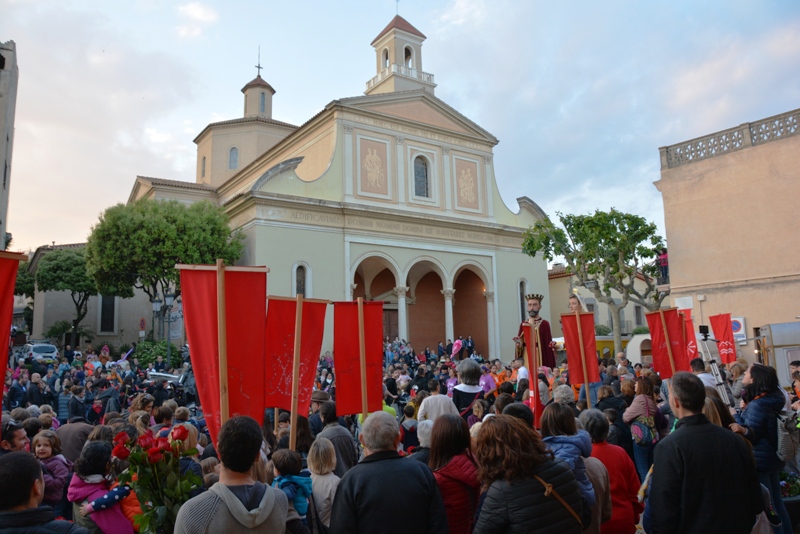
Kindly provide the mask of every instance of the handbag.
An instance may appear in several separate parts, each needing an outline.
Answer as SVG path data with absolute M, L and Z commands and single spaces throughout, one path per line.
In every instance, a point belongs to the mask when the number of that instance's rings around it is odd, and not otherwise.
M 646 402 L 647 415 L 641 415 L 635 418 L 631 424 L 631 432 L 634 442 L 640 446 L 653 446 L 658 440 L 658 435 L 656 430 L 654 416 L 649 414 L 649 404 Z
M 479 398 L 483 391 L 479 391 L 476 395 L 472 402 L 464 409 L 460 412 L 460 416 L 462 417 L 472 409 L 472 408 Z

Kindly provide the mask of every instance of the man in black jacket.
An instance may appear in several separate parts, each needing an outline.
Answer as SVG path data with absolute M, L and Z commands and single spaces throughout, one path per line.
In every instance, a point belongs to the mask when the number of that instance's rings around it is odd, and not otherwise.
M 45 489 L 41 465 L 34 456 L 26 452 L 13 452 L 0 457 L 0 480 L 4 481 L 0 486 L 0 534 L 23 532 L 77 534 L 89 534 L 86 529 L 67 521 L 56 520 L 53 509 L 48 506 L 41 506 Z
M 751 531 L 757 516 L 764 510 L 760 487 L 753 456 L 742 438 L 729 430 L 710 423 L 702 412 L 705 399 L 705 387 L 702 381 L 693 374 L 679 371 L 672 379 L 669 401 L 674 414 L 679 419 L 675 431 L 657 444 L 654 453 L 653 473 L 648 506 L 652 514 L 651 534 L 668 533 L 701 533 L 718 532 L 747 534 Z
M 443 501 L 436 482 L 430 469 L 423 462 L 405 461 L 396 450 L 400 440 L 399 428 L 396 418 L 382 411 L 370 414 L 364 422 L 359 439 L 364 447 L 364 458 L 344 475 L 337 489 L 332 511 L 330 526 L 331 532 L 401 534 L 412 532 L 416 534 L 448 532 L 447 519 Z M 393 506 L 398 495 L 403 497 L 404 507 Z M 407 510 L 414 510 L 412 515 Z

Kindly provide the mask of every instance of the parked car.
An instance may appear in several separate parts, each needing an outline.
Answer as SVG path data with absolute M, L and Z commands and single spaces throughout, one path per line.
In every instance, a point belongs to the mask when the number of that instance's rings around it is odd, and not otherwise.
M 59 358 L 59 353 L 57 347 L 48 343 L 29 343 L 23 346 L 22 357 L 26 358 L 30 357 L 39 360 L 50 360 L 57 361 Z

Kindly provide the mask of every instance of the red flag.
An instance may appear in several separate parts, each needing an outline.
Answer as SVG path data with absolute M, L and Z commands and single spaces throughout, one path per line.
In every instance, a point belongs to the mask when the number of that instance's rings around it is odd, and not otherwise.
M 530 378 L 529 383 L 532 394 L 529 396 L 534 417 L 534 428 L 540 428 L 540 420 L 544 409 L 539 393 L 538 367 L 542 362 L 540 361 L 541 355 L 536 349 L 537 341 L 536 337 L 537 331 L 529 324 L 522 324 L 522 328 L 524 340 L 526 345 L 527 359 L 524 363 L 528 369 Z
M 690 361 L 698 356 L 698 343 L 696 338 L 696 334 L 694 330 L 691 310 L 686 309 L 684 310 L 678 310 L 683 314 L 685 327 L 684 332 L 684 337 L 686 348 L 687 360 Z
M 729 313 L 710 316 L 709 319 L 714 335 L 718 342 L 718 349 L 721 361 L 726 364 L 732 363 L 736 360 L 737 354 L 732 327 L 731 315 Z
M 336 407 L 339 414 L 362 413 L 362 390 L 360 360 L 358 309 L 358 302 L 334 302 L 334 356 L 336 375 Z M 383 314 L 383 302 L 379 301 L 363 302 L 366 360 L 368 412 L 374 412 L 382 409 L 382 376 L 383 348 L 382 344 Z
M 578 322 L 575 314 L 562 314 L 561 319 L 569 372 L 570 383 L 577 384 L 600 382 L 600 378 L 596 354 L 596 343 L 593 313 L 580 313 L 580 333 L 583 337 L 579 336 Z M 584 375 L 584 366 L 588 375 L 588 380 Z M 581 346 L 583 346 L 583 357 L 582 355 Z
M 264 402 L 263 383 L 266 365 L 264 356 L 265 352 L 264 333 L 266 318 L 266 272 L 226 271 L 225 276 L 229 407 L 230 415 L 248 415 L 259 421 L 263 419 Z M 221 425 L 217 307 L 217 271 L 181 269 L 181 288 L 185 323 L 199 396 L 211 436 L 214 442 Z
M 647 313 L 646 317 L 650 331 L 651 339 L 651 346 L 654 370 L 664 379 L 671 378 L 675 372 L 689 370 L 686 348 L 683 339 L 683 332 L 684 322 L 674 307 L 654 312 Z M 665 324 L 672 351 L 673 360 L 671 364 L 664 328 Z M 664 321 L 662 324 L 662 312 Z
M 0 258 L 0 335 L 5 336 L 5 348 L 0 350 L 0 369 L 6 369 L 8 366 L 8 357 L 10 345 L 10 341 L 11 325 L 13 316 L 14 294 L 17 273 L 20 261 L 24 261 L 28 258 L 23 255 L 12 254 L 3 252 Z
M 297 301 L 269 297 L 266 324 L 266 354 L 265 375 L 262 375 L 265 391 L 264 406 L 283 408 L 292 411 L 292 385 L 294 362 L 295 325 Z M 298 396 L 298 415 L 307 417 L 323 337 L 327 301 L 310 301 L 303 301 L 300 355 L 300 366 Z

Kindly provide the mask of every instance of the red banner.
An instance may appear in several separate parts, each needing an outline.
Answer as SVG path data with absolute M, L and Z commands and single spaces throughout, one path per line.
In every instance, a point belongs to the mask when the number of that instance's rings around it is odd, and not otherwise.
M 338 414 L 347 414 L 362 413 L 362 394 L 358 310 L 358 302 L 335 302 L 334 307 L 334 356 L 336 376 L 336 405 Z M 379 301 L 363 302 L 367 384 L 367 408 L 369 413 L 382 410 L 382 374 L 383 352 L 382 338 L 383 326 L 383 302 Z
M 594 317 L 594 313 L 580 313 L 580 334 L 579 336 L 578 322 L 576 314 L 561 314 L 561 320 L 568 365 L 570 384 L 596 383 L 601 381 L 597 362 Z M 584 377 L 584 367 L 589 377 Z
M 226 295 L 225 299 L 227 335 L 228 383 L 230 415 L 248 415 L 260 422 L 263 418 L 264 405 L 263 382 L 265 371 L 266 272 L 225 271 Z M 182 269 L 181 274 L 181 289 L 185 323 L 198 391 L 208 427 L 214 442 L 221 425 L 217 307 L 217 272 L 213 270 L 198 270 Z
M 297 301 L 269 298 L 266 321 L 266 344 L 265 375 L 261 375 L 265 389 L 264 406 L 281 408 L 291 411 L 292 405 L 292 384 L 294 364 L 295 325 Z M 298 415 L 307 417 L 309 410 L 316 371 L 323 339 L 327 301 L 303 301 L 302 318 L 298 399 Z
M 675 308 L 671 308 L 659 311 L 647 313 L 646 318 L 650 330 L 653 367 L 663 380 L 671 378 L 676 371 L 689 371 L 689 361 L 687 357 L 686 346 L 683 333 L 684 321 Z M 672 365 L 670 362 L 669 351 L 667 347 L 667 336 L 668 334 L 673 360 Z M 662 324 L 662 312 L 664 321 Z
M 0 350 L 0 369 L 6 369 L 8 366 L 8 357 L 10 345 L 10 337 L 13 314 L 14 298 L 14 293 L 17 273 L 19 266 L 19 262 L 26 260 L 25 256 L 20 255 L 19 259 L 9 258 L 10 253 L 3 253 L 4 257 L 0 258 L 0 334 L 5 336 L 5 347 Z
M 534 428 L 540 428 L 540 420 L 544 409 L 539 392 L 538 368 L 542 365 L 540 352 L 536 350 L 537 341 L 535 337 L 537 333 L 530 324 L 524 324 L 521 326 L 526 347 L 527 359 L 523 363 L 529 371 L 529 385 L 532 393 L 529 397 L 531 401 L 531 405 L 534 416 Z
M 737 356 L 735 341 L 733 334 L 731 316 L 728 312 L 727 314 L 721 314 L 709 317 L 710 324 L 715 338 L 718 344 L 718 350 L 720 357 L 722 363 L 728 364 L 732 363 L 736 360 Z
M 698 343 L 696 338 L 696 334 L 694 330 L 692 317 L 690 309 L 680 310 L 678 311 L 684 316 L 684 343 L 686 347 L 687 360 L 690 361 L 698 356 Z

